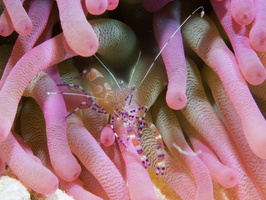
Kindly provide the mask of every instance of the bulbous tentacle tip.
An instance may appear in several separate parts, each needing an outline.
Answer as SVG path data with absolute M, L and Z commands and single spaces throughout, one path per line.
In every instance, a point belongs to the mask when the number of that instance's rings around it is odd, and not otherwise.
M 257 147 L 262 145 L 258 145 L 256 146 L 252 145 L 251 148 L 254 153 L 259 157 L 263 159 L 266 159 L 266 152 L 265 148 L 261 148 Z M 263 146 L 265 147 L 266 146 L 266 142 L 264 142 Z
M 86 5 L 88 12 L 92 14 L 93 15 L 99 15 L 104 13 L 107 9 L 108 4 L 107 0 L 97 0 L 99 1 L 91 0 L 86 0 Z
M 68 182 L 75 181 L 73 180 L 77 179 L 81 172 L 81 167 L 75 163 L 71 162 L 73 163 L 66 163 L 68 166 L 68 168 L 63 168 L 63 164 L 60 168 L 61 169 L 56 169 L 56 171 L 57 175 L 58 175 L 64 180 Z
M 247 82 L 253 85 L 259 85 L 263 83 L 265 81 L 266 77 L 266 72 L 263 66 L 259 68 L 253 67 L 255 68 L 248 68 L 251 69 L 247 71 L 246 74 L 243 74 L 244 77 Z M 257 70 L 254 70 L 255 69 Z
M 78 166 L 74 168 L 72 173 L 70 174 L 73 176 L 69 177 L 69 181 L 75 181 L 73 180 L 77 179 L 81 172 L 81 168 L 82 167 Z
M 249 37 L 250 39 L 251 46 L 257 51 L 262 52 L 266 51 L 266 27 L 260 26 L 255 26 L 251 29 Z
M 238 183 L 238 181 L 237 174 L 230 168 L 225 168 L 223 173 L 224 177 L 223 180 L 225 180 L 221 183 L 223 187 L 227 188 L 231 188 L 235 187 Z
M 180 110 L 184 108 L 186 106 L 187 102 L 187 96 L 183 93 L 175 91 L 170 89 L 170 90 L 168 89 L 166 96 L 166 101 L 169 107 L 175 110 Z
M 21 35 L 27 35 L 31 33 L 33 27 L 32 23 L 29 19 L 25 18 L 23 18 L 21 19 L 14 24 L 14 29 Z
M 5 37 L 10 35 L 11 33 L 7 28 L 6 24 L 5 24 L 0 21 L 0 35 Z
M 253 7 L 249 8 L 241 8 L 241 9 L 234 12 L 232 14 L 233 19 L 239 24 L 242 25 L 247 25 L 249 24 L 254 20 L 255 16 L 255 8 Z
M 56 176 L 49 171 L 47 170 L 42 170 L 44 171 L 40 172 L 40 177 L 36 176 L 33 178 L 36 179 L 37 180 L 30 180 L 35 182 L 24 182 L 25 186 L 26 185 L 36 192 L 42 194 L 47 195 L 55 193 L 58 188 L 59 184 L 59 182 Z M 23 179 L 21 179 L 22 181 L 23 183 Z M 32 178 L 34 177 L 30 177 Z
M 119 0 L 108 0 L 107 10 L 112 10 L 116 9 L 119 3 Z
M 49 186 L 46 187 L 44 191 L 40 191 L 40 193 L 45 194 L 51 194 L 55 193 L 58 188 L 59 184 L 59 183 L 58 179 L 54 176 L 54 177 L 51 181 L 49 185 Z
M 266 143 L 266 124 L 264 121 L 264 124 L 258 123 L 260 124 L 254 124 L 252 129 L 249 129 L 249 127 L 245 127 L 244 125 L 244 130 L 249 133 L 246 134 L 247 142 L 248 142 L 251 149 L 257 156 L 263 159 L 266 159 L 266 147 L 265 149 Z
M 115 141 L 115 136 L 113 131 L 110 126 L 106 126 L 106 128 L 105 126 L 101 132 L 100 140 L 103 145 L 107 147 L 111 146 Z
M 76 51 L 79 55 L 86 57 L 94 55 L 97 51 L 99 47 L 99 42 L 97 37 L 94 32 L 90 35 L 90 37 L 85 38 L 84 36 L 84 40 L 81 40 L 84 42 L 83 45 L 79 46 L 80 47 L 76 46 L 76 48 L 72 50 Z
M 99 42 L 96 34 L 93 29 L 89 23 L 85 23 L 82 21 L 78 21 L 74 24 L 76 24 L 77 28 L 75 35 L 76 36 L 70 37 L 67 32 L 66 34 L 64 31 L 64 36 L 65 36 L 63 41 L 64 43 L 64 47 L 68 53 L 72 55 L 76 55 L 77 54 L 84 57 L 88 57 L 94 55 L 98 50 L 99 46 Z

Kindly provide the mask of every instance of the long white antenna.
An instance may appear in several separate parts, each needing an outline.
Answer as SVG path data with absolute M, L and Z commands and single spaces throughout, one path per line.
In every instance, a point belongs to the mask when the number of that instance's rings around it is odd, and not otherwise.
M 97 57 L 95 53 L 94 55 L 95 57 L 100 63 L 107 71 L 111 76 L 115 82 L 119 89 L 120 88 L 121 88 L 120 84 L 119 84 L 114 76 L 111 72 L 99 58 L 98 55 Z
M 182 150 L 182 148 L 177 145 L 178 144 L 173 143 L 173 146 L 182 154 L 189 156 L 196 156 L 202 153 L 202 152 L 203 151 L 199 150 L 196 152 L 189 152 Z
M 205 13 L 204 8 L 205 7 L 201 6 L 199 7 L 192 12 L 175 31 L 170 37 L 168 40 L 161 49 L 153 61 L 151 65 L 140 83 L 137 88 L 142 84 L 152 68 L 154 66 L 155 62 L 161 54 L 168 44 L 169 42 L 181 28 L 192 16 L 193 15 L 199 10 L 201 9 L 202 10 L 200 14 L 201 17 L 203 17 Z
M 60 92 L 47 92 L 47 95 L 53 95 L 60 94 L 67 95 L 76 96 L 89 97 L 95 99 L 103 100 L 107 100 L 107 99 L 95 97 L 93 96 L 83 94 L 75 93 Z
M 138 58 L 135 64 L 132 72 L 130 78 L 128 85 L 130 86 L 133 76 L 135 72 L 136 67 L 139 62 L 141 56 L 141 52 L 140 50 L 138 57 Z

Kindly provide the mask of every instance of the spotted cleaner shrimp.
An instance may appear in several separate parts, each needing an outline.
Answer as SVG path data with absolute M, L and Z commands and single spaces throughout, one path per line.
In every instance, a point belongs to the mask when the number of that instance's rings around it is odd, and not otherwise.
M 93 68 L 86 74 L 86 78 L 89 84 L 92 94 L 87 93 L 80 85 L 62 83 L 57 86 L 64 86 L 76 88 L 84 93 L 82 94 L 59 92 L 47 92 L 48 95 L 54 94 L 75 95 L 83 96 L 87 97 L 90 103 L 83 101 L 76 109 L 69 113 L 66 117 L 68 117 L 79 110 L 81 108 L 85 106 L 101 114 L 108 114 L 111 116 L 110 121 L 110 126 L 117 140 L 126 148 L 126 145 L 117 134 L 115 128 L 114 129 L 115 122 L 121 122 L 126 129 L 127 133 L 140 157 L 142 164 L 146 169 L 150 162 L 141 147 L 140 138 L 142 135 L 143 128 L 147 128 L 151 129 L 156 140 L 157 156 L 156 174 L 165 174 L 164 144 L 160 133 L 154 124 L 145 120 L 145 116 L 148 110 L 148 106 L 142 106 L 132 109 L 130 107 L 133 95 L 144 81 L 153 67 L 156 61 L 170 41 L 191 16 L 201 8 L 201 18 L 204 14 L 204 8 L 201 6 L 196 9 L 192 14 L 188 16 L 182 24 L 178 27 L 158 53 L 152 62 L 146 73 L 140 82 L 137 87 L 122 84 L 117 82 L 114 76 L 96 55 L 94 55 L 96 58 L 112 77 L 119 89 L 112 89 L 111 87 L 102 74 L 97 70 Z

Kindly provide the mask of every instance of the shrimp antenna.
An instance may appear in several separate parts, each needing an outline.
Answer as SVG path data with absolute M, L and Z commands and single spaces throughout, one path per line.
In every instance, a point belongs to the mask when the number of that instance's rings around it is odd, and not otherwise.
M 168 40 L 161 49 L 153 61 L 148 70 L 144 76 L 142 80 L 138 86 L 137 88 L 143 83 L 150 71 L 154 65 L 156 61 L 166 47 L 170 41 L 181 28 L 192 16 L 193 15 L 199 10 L 201 9 L 202 10 L 200 14 L 200 17 L 203 17 L 205 13 L 204 8 L 205 7 L 201 6 L 199 7 L 192 12 L 181 24 L 170 37 Z
M 133 76 L 135 72 L 136 67 L 134 67 L 132 72 L 131 73 L 130 79 L 128 85 L 130 85 L 133 78 Z M 139 51 L 139 53 L 136 63 L 135 62 L 134 66 L 138 66 L 137 65 L 139 62 L 141 55 L 141 51 Z
M 58 94 L 65 95 L 70 95 L 74 96 L 89 97 L 95 99 L 103 100 L 107 100 L 107 99 L 96 97 L 85 94 L 74 93 L 62 92 L 47 92 L 47 95 L 54 95 Z
M 112 73 L 107 67 L 100 59 L 95 53 L 94 55 L 95 57 L 99 62 L 111 76 L 115 82 L 119 89 L 120 88 L 121 90 L 121 86 L 118 82 L 115 77 Z

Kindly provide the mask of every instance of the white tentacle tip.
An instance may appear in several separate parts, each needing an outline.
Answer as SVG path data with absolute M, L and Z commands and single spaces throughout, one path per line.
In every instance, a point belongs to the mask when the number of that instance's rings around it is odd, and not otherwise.
M 60 92 L 47 92 L 47 96 L 48 95 L 61 94 Z
M 182 154 L 189 156 L 196 156 L 202 153 L 202 152 L 203 151 L 199 150 L 196 152 L 189 152 L 182 150 L 182 148 L 177 145 L 178 144 L 173 143 L 173 146 Z
M 203 9 L 200 14 L 201 19 L 205 14 L 205 11 Z

